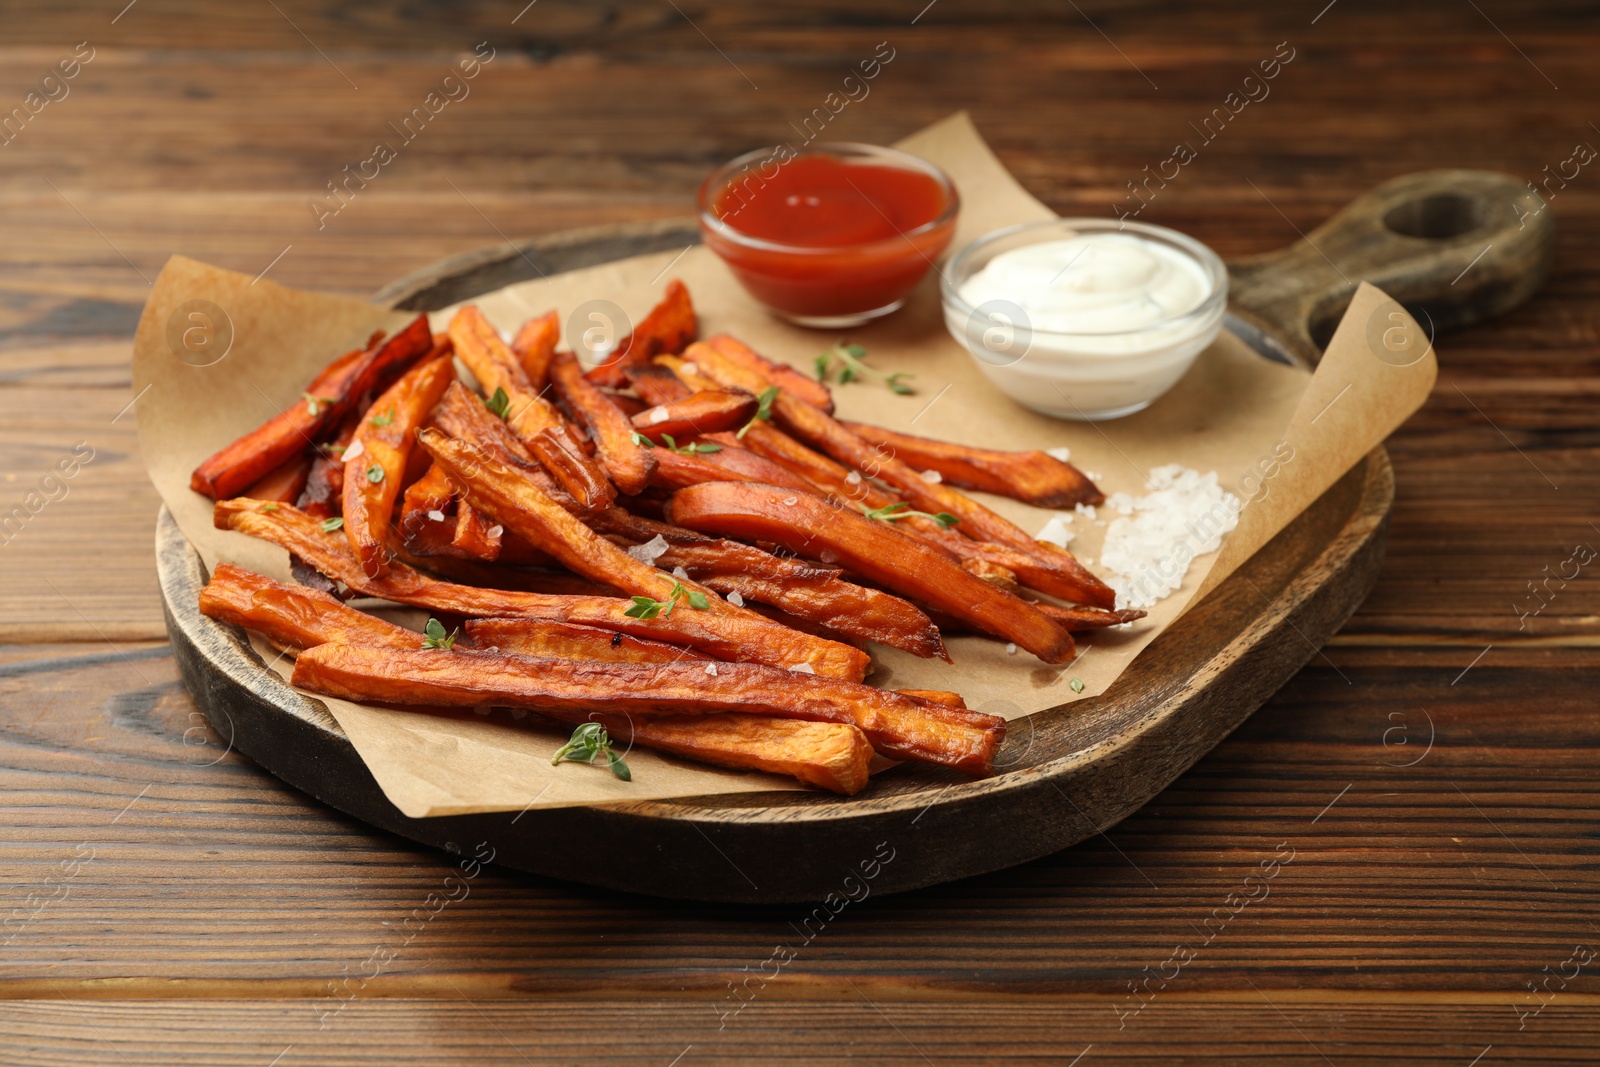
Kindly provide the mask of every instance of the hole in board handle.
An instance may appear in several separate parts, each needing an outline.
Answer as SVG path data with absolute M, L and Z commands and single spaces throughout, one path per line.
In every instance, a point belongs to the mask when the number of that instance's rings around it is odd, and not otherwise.
M 1383 222 L 1388 229 L 1398 234 L 1414 238 L 1440 240 L 1458 237 L 1479 228 L 1483 222 L 1483 213 L 1477 200 L 1466 195 L 1454 193 L 1441 193 L 1427 196 L 1398 205 L 1384 215 Z

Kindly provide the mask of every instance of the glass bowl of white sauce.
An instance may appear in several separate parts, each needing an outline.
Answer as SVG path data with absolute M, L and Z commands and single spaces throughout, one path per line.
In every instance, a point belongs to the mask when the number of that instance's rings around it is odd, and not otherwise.
M 1149 224 L 1105 219 L 1066 218 L 999 229 L 960 249 L 944 272 L 941 293 L 947 329 L 968 351 L 991 382 L 1022 405 L 1055 417 L 1083 420 L 1115 418 L 1142 410 L 1174 386 L 1221 330 L 1229 280 L 1223 261 L 1207 246 L 1177 231 Z

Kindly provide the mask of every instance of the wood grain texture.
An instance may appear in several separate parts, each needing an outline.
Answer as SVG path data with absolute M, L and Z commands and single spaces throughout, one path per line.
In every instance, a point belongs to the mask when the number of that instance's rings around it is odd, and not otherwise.
M 0 156 L 0 477 L 0 505 L 13 505 L 57 450 L 86 439 L 101 451 L 76 488 L 0 550 L 0 636 L 4 663 L 64 657 L 71 641 L 98 664 L 0 676 L 3 916 L 54 885 L 49 870 L 87 841 L 96 857 L 0 954 L 10 997 L 144 998 L 138 1003 L 5 1003 L 0 1058 L 21 1063 L 121 1062 L 162 1063 L 252 1063 L 294 1063 L 670 1061 L 816 1061 L 927 1062 L 893 1028 L 935 1060 L 1116 1058 L 1148 1062 L 1472 1062 L 1580 1062 L 1594 1046 L 1590 970 L 1518 1032 L 1528 983 L 1594 938 L 1599 586 L 1586 569 L 1536 616 L 1519 621 L 1512 601 L 1593 531 L 1600 465 L 1600 178 L 1587 166 L 1548 202 L 1557 233 L 1550 280 L 1529 304 L 1443 341 L 1434 397 L 1388 444 L 1398 482 L 1388 558 L 1375 593 L 1328 648 L 1249 723 L 1139 814 L 1096 840 L 1011 872 L 849 907 L 719 1036 L 717 1005 L 799 917 L 787 910 L 668 905 L 488 870 L 323 1034 L 303 1015 L 448 873 L 435 856 L 310 804 L 233 755 L 209 768 L 170 658 L 120 660 L 164 636 L 148 541 L 157 503 L 133 451 L 126 357 L 148 278 L 173 251 L 256 273 L 287 284 L 365 297 L 405 270 L 500 239 L 682 215 L 711 166 L 782 136 L 883 39 L 897 57 L 832 127 L 839 137 L 887 143 L 964 106 L 1022 183 L 1060 213 L 1106 215 L 1281 40 L 1298 56 L 1138 217 L 1191 232 L 1228 258 L 1280 248 L 1365 189 L 1409 170 L 1468 166 L 1540 181 L 1595 135 L 1597 17 L 1579 0 L 1476 4 L 988 3 L 909 3 L 535 4 L 417 5 L 151 3 L 103 6 L 77 1 L 3 13 L 0 101 L 9 110 L 77 41 L 92 40 L 97 58 Z M 500 50 L 477 84 L 322 232 L 305 203 L 480 39 Z M 1144 966 L 1155 968 L 1283 840 L 1298 856 L 1124 1031 L 1114 1029 Z M 1412 769 L 1387 766 L 1415 758 L 1421 710 L 1437 724 L 1435 748 Z

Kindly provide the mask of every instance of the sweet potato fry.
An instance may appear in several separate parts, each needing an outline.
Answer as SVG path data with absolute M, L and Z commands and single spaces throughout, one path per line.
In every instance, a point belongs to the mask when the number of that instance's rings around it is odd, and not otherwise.
M 634 391 L 649 404 L 657 405 L 668 404 L 686 399 L 696 391 L 682 381 L 665 362 L 661 356 L 652 362 L 634 364 L 627 368 L 627 378 Z
M 457 505 L 457 513 L 451 544 L 456 553 L 465 558 L 494 563 L 501 555 L 504 529 L 462 499 Z
M 663 434 L 679 441 L 724 430 L 736 430 L 750 420 L 759 407 L 757 398 L 741 390 L 716 389 L 691 394 L 681 399 L 653 406 L 632 417 L 632 425 L 639 432 L 660 444 Z
M 464 626 L 475 647 L 535 657 L 593 662 L 649 664 L 688 662 L 712 662 L 711 658 L 694 650 L 637 638 L 591 626 L 541 620 L 492 618 L 469 620 Z
M 581 508 L 602 508 L 612 505 L 616 496 L 616 491 L 601 465 L 587 455 L 572 434 L 564 426 L 543 430 L 524 441 L 530 451 Z
M 293 504 L 297 501 L 307 482 L 313 462 L 312 455 L 302 454 L 291 458 L 250 487 L 248 493 L 252 498 Z
M 388 340 L 379 342 L 376 334 L 365 350 L 345 354 L 325 368 L 308 386 L 302 397 L 256 429 L 233 442 L 197 467 L 191 477 L 191 489 L 216 499 L 234 495 L 325 436 L 329 428 L 338 426 L 362 396 L 411 366 L 433 346 L 426 315 L 422 315 Z
M 512 431 L 583 507 L 606 507 L 614 498 L 614 491 L 602 466 L 588 457 L 567 429 L 559 411 L 533 388 L 519 361 L 475 305 L 466 305 L 453 317 L 450 330 L 455 350 L 492 400 L 497 390 L 504 392 L 507 404 L 505 420 Z
M 706 344 L 720 352 L 728 359 L 755 372 L 790 395 L 831 415 L 834 411 L 833 397 L 827 385 L 808 376 L 786 364 L 768 359 L 737 339 L 725 334 L 719 334 L 707 339 Z
M 297 507 L 320 518 L 334 517 L 342 513 L 343 478 L 344 468 L 343 453 L 353 440 L 364 412 L 354 411 L 346 416 L 337 433 L 331 441 L 317 446 L 306 483 L 295 503 Z
M 1147 612 L 1137 609 L 1124 609 L 1110 610 L 1083 606 L 1065 607 L 1041 603 L 1036 605 L 1046 615 L 1071 632 L 1085 632 L 1124 624 L 1146 618 Z
M 1079 503 L 1098 505 L 1104 503 L 1104 494 L 1077 468 L 1042 451 L 1004 451 L 978 448 L 901 433 L 868 424 L 841 420 L 841 424 L 869 443 L 885 449 L 914 468 L 937 471 L 945 483 L 960 488 L 992 493 L 1046 508 L 1070 508 Z
M 453 362 L 441 357 L 410 370 L 370 405 L 349 447 L 344 450 L 343 529 L 368 576 L 380 577 L 385 573 L 390 547 L 389 529 L 395 501 L 399 495 L 416 430 L 440 398 L 454 376 Z
M 523 442 L 468 389 L 454 381 L 433 413 L 433 423 L 450 435 L 487 449 L 528 473 L 542 489 L 570 510 L 582 510 L 572 496 L 554 479 Z M 608 500 L 615 496 L 608 484 L 601 482 L 592 486 L 593 493 Z M 563 435 L 554 439 L 554 447 L 564 459 L 571 444 Z M 589 478 L 588 468 L 574 459 L 571 464 L 574 477 Z
M 634 443 L 635 432 L 629 419 L 598 387 L 585 378 L 575 356 L 570 353 L 556 353 L 549 362 L 548 370 L 551 386 L 567 407 L 587 428 L 601 460 L 613 483 L 625 494 L 635 495 L 645 488 L 656 463 L 652 450 Z
M 587 377 L 593 384 L 619 390 L 627 385 L 626 368 L 661 353 L 677 353 L 697 335 L 698 323 L 687 289 L 679 280 L 669 281 L 663 298 L 618 345 L 614 354 L 607 362 L 589 371 Z
M 338 642 L 390 648 L 418 648 L 423 636 L 349 607 L 335 597 L 316 590 L 282 584 L 245 569 L 226 563 L 218 565 L 199 597 L 199 610 L 206 616 L 259 632 L 281 647 L 302 649 L 329 642 Z
M 800 491 L 813 491 L 813 486 L 784 469 L 745 449 L 725 446 L 718 453 L 688 455 L 665 449 L 658 450 L 657 467 L 652 475 L 652 485 L 662 489 L 674 490 L 708 481 L 752 481 L 783 486 Z
M 521 327 L 511 343 L 512 351 L 517 357 L 534 391 L 542 391 L 548 382 L 548 365 L 559 341 L 560 333 L 559 313 L 553 310 L 541 316 L 528 319 Z
M 345 537 L 323 531 L 320 522 L 287 505 L 268 505 L 243 498 L 218 502 L 214 510 L 215 526 L 268 540 L 360 593 L 396 602 L 474 617 L 523 617 L 586 624 L 649 639 L 695 648 L 724 661 L 761 663 L 784 668 L 808 666 L 817 676 L 855 681 L 863 679 L 871 661 L 858 649 L 793 631 L 746 611 L 677 610 L 645 619 L 626 614 L 631 602 L 617 597 L 554 595 L 465 585 L 431 579 L 398 560 L 392 561 L 387 577 L 370 579 L 359 565 Z
M 690 602 L 680 605 L 687 611 L 703 610 L 715 613 L 736 613 L 740 610 L 691 582 L 681 582 L 656 567 L 637 559 L 590 529 L 540 489 L 526 474 L 482 449 L 434 430 L 423 430 L 418 441 L 447 472 L 469 502 L 547 553 L 576 573 L 616 588 L 630 595 L 651 598 L 665 604 L 673 602 L 674 591 L 682 587 L 681 599 L 688 602 L 697 591 L 704 599 L 704 608 Z
M 828 632 L 855 639 L 882 643 L 919 657 L 949 659 L 938 629 L 924 612 L 902 598 L 839 578 L 814 579 L 766 578 L 742 573 L 704 576 L 701 584 L 723 595 L 737 593 L 744 601 L 770 604 L 795 617 L 825 628 Z
M 851 571 L 906 597 L 929 604 L 1018 645 L 1047 662 L 1060 663 L 1072 657 L 1074 646 L 1070 636 L 1032 605 L 969 574 L 940 553 L 896 531 L 887 523 L 874 521 L 816 497 L 753 484 L 709 483 L 679 491 L 669 505 L 668 518 L 674 524 L 749 540 L 771 541 L 815 558 L 824 552 Z
M 819 409 L 779 391 L 772 404 L 773 416 L 785 429 L 859 472 L 886 482 L 903 495 L 915 509 L 930 513 L 947 513 L 958 519 L 958 532 L 972 540 L 993 542 L 1023 551 L 1060 570 L 1062 580 L 1073 584 L 1072 600 L 1105 608 L 1114 605 L 1115 593 L 1065 550 L 1036 540 L 1008 520 L 952 487 L 924 480 L 917 471 L 885 449 L 870 444 Z M 764 388 L 765 379 L 729 360 L 711 346 L 697 343 L 686 349 L 685 358 L 694 361 L 701 372 L 726 387 Z
M 894 758 L 946 765 L 970 774 L 986 774 L 1005 729 L 1004 719 L 946 708 L 860 684 L 816 678 L 754 664 L 592 664 L 477 651 L 375 649 L 328 643 L 300 653 L 292 684 L 322 694 L 357 700 L 449 706 L 499 705 L 568 714 L 575 712 L 634 716 L 699 715 L 731 712 L 856 725 L 876 750 Z
M 873 750 L 864 733 L 852 724 L 814 722 L 733 713 L 701 716 L 676 716 L 634 719 L 614 716 L 596 716 L 611 737 L 699 761 L 739 769 L 753 769 L 795 777 L 803 782 L 848 796 L 860 791 L 867 783 Z

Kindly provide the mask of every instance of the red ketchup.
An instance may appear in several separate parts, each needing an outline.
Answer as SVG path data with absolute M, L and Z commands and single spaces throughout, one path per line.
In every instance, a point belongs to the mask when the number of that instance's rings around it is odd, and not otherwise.
M 951 242 L 959 201 L 953 185 L 937 168 L 903 152 L 863 145 L 826 145 L 799 156 L 786 146 L 742 156 L 708 178 L 700 193 L 701 227 L 706 244 L 719 255 L 751 294 L 771 310 L 804 326 L 835 327 L 857 324 L 895 311 Z

